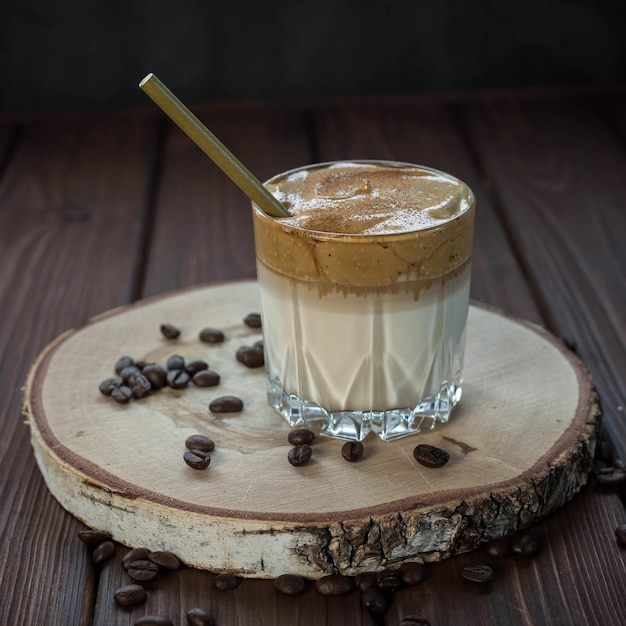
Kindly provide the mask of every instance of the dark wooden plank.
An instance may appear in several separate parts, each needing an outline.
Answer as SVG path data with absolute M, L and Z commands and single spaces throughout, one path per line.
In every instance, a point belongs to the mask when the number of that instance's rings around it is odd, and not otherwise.
M 626 384 L 623 374 L 626 363 L 626 253 L 621 234 L 626 230 L 626 178 L 626 153 L 622 142 L 588 102 L 559 96 L 548 98 L 504 97 L 475 101 L 461 110 L 461 117 L 483 170 L 491 183 L 510 236 L 514 239 L 549 328 L 555 333 L 575 343 L 578 352 L 594 374 L 605 408 L 605 424 L 622 457 L 626 454 L 626 422 L 622 419 Z
M 163 173 L 157 199 L 157 213 L 144 290 L 145 295 L 194 284 L 243 278 L 252 278 L 256 275 L 250 201 L 227 176 L 175 126 L 168 135 Z M 297 108 L 241 105 L 232 107 L 204 106 L 194 111 L 231 151 L 262 181 L 281 171 L 310 161 L 309 145 L 301 111 Z
M 0 623 L 89 624 L 96 578 L 72 539 L 80 524 L 59 506 L 45 488 L 31 452 L 27 430 L 21 417 L 21 389 L 29 368 L 39 351 L 59 333 L 86 321 L 90 316 L 130 300 L 133 286 L 133 273 L 141 242 L 146 190 L 150 183 L 157 128 L 154 121 L 122 114 L 86 117 L 62 116 L 25 121 L 23 132 L 0 181 L 0 329 L 0 350 L 4 357 L 0 362 L 0 390 L 3 400 L 0 410 L 0 564 L 0 583 L 3 599 L 0 603 Z
M 317 160 L 325 160 L 366 158 L 405 161 L 425 165 L 446 171 L 464 180 L 475 192 L 477 203 L 471 294 L 473 298 L 504 309 L 517 316 L 540 323 L 542 319 L 518 265 L 484 183 L 479 174 L 451 115 L 445 98 L 426 97 L 418 98 L 406 97 L 393 100 L 356 100 L 351 103 L 314 110 L 313 118 L 317 141 Z

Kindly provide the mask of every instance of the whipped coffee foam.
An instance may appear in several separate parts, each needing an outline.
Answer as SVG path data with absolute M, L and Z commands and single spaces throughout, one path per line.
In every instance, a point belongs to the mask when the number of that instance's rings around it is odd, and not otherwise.
M 365 235 L 374 234 L 389 234 L 424 229 L 439 225 L 469 209 L 472 195 L 464 184 L 442 173 L 415 167 L 392 167 L 369 163 L 341 162 L 317 169 L 300 170 L 274 179 L 267 185 L 272 194 L 289 209 L 291 217 L 282 220 L 285 224 L 309 230 L 336 233 Z

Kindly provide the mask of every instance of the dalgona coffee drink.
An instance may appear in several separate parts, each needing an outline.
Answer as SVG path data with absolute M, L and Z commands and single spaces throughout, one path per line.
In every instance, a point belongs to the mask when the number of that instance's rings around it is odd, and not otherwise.
M 306 426 L 324 435 L 360 441 L 373 431 L 384 441 L 411 434 L 438 421 L 445 422 L 461 396 L 463 358 L 468 307 L 475 199 L 466 184 L 447 174 L 421 166 L 383 161 L 354 161 L 312 165 L 274 176 L 265 186 L 290 211 L 290 218 L 272 218 L 253 206 L 258 279 L 260 287 L 269 403 L 293 426 Z

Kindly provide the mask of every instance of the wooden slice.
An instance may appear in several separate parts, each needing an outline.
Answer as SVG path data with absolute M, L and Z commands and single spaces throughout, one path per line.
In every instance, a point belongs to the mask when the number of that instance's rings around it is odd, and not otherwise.
M 349 464 L 340 455 L 341 441 L 318 437 L 313 446 L 313 460 L 303 468 L 287 463 L 289 426 L 266 405 L 264 370 L 247 368 L 235 359 L 236 349 L 261 339 L 261 331 L 243 324 L 244 316 L 259 309 L 256 283 L 247 281 L 193 289 L 152 299 L 104 314 L 80 329 L 64 334 L 44 351 L 33 367 L 26 387 L 25 404 L 36 459 L 51 492 L 66 509 L 91 527 L 110 531 L 117 542 L 173 552 L 191 566 L 258 577 L 273 577 L 288 572 L 314 577 L 333 572 L 349 574 L 381 569 L 407 560 L 436 561 L 529 526 L 567 501 L 585 484 L 591 465 L 600 418 L 600 406 L 587 371 L 573 354 L 543 330 L 475 304 L 470 309 L 463 399 L 446 425 L 387 444 L 369 436 L 362 460 Z M 222 376 L 219 386 L 207 388 L 165 389 L 123 406 L 98 392 L 98 383 L 114 374 L 114 365 L 120 356 L 162 364 L 173 354 L 204 360 Z M 182 461 L 187 437 L 198 432 L 216 441 L 207 470 L 193 470 Z M 430 469 L 415 462 L 412 451 L 418 443 L 429 443 L 449 451 L 450 461 L 442 468 Z M 208 409 L 209 402 L 222 395 L 237 395 L 245 403 L 241 413 L 213 414 Z M 197 333 L 206 326 L 221 328 L 227 339 L 221 344 L 201 343 Z M 165 321 L 181 328 L 179 339 L 165 339 L 159 331 Z

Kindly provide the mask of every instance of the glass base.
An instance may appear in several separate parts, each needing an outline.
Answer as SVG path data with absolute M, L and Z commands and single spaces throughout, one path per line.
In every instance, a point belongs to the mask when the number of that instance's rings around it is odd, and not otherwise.
M 444 383 L 437 394 L 428 397 L 415 408 L 401 408 L 382 411 L 360 411 L 356 410 L 329 412 L 317 403 L 300 399 L 297 395 L 286 393 L 278 379 L 269 380 L 267 388 L 268 402 L 287 422 L 293 428 L 308 428 L 318 434 L 338 439 L 362 441 L 371 431 L 385 442 L 434 428 L 437 422 L 446 423 L 454 406 L 459 402 L 462 392 L 460 377 L 458 382 Z

